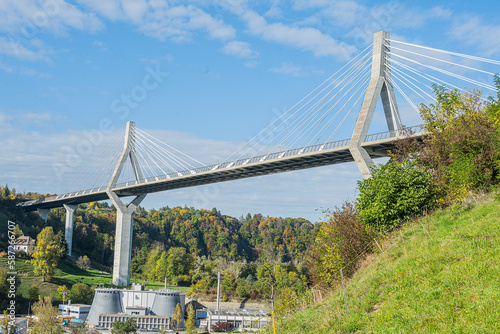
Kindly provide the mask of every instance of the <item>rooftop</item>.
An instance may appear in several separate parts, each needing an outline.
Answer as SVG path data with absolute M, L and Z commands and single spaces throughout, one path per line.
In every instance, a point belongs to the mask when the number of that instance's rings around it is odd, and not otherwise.
M 207 313 L 211 315 L 235 316 L 246 316 L 263 317 L 268 315 L 270 310 L 266 309 L 206 309 Z

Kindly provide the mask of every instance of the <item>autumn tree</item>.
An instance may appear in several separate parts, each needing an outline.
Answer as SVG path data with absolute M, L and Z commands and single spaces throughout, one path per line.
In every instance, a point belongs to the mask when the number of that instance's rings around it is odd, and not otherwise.
M 171 318 L 171 323 L 173 328 L 175 329 L 179 329 L 182 325 L 183 317 L 181 309 L 181 305 L 178 303 L 175 308 L 174 312 Z
M 356 267 L 356 261 L 362 252 L 368 250 L 372 241 L 370 233 L 362 222 L 358 218 L 358 213 L 355 204 L 346 201 L 342 206 L 332 211 L 327 222 L 321 223 L 321 229 L 317 236 L 315 241 L 310 250 L 310 263 L 313 279 L 319 284 L 332 286 L 340 277 L 340 269 L 343 268 L 345 274 L 350 274 Z
M 54 233 L 53 228 L 49 226 L 43 229 L 37 236 L 37 245 L 35 249 L 31 263 L 34 267 L 35 275 L 42 275 L 42 281 L 45 282 L 46 278 L 52 275 L 60 259 L 64 254 L 64 249 L 60 242 L 59 238 Z
M 76 264 L 80 269 L 84 269 L 86 270 L 90 269 L 91 264 L 90 260 L 87 255 L 82 256 L 84 257 L 80 256 L 78 259 L 76 263 Z
M 4 310 L 2 319 L 0 319 L 0 332 L 6 334 L 15 334 L 17 329 L 15 325 L 10 321 L 12 320 L 8 317 L 8 313 L 7 310 Z
M 195 311 L 192 305 L 193 304 L 189 304 L 187 308 L 187 312 L 186 329 L 186 334 L 195 334 L 196 332 L 195 328 L 196 326 Z
M 68 300 L 68 292 L 69 292 L 67 287 L 65 286 L 67 285 L 62 285 L 64 286 L 59 286 L 56 291 L 56 297 L 60 300 L 64 301 Z
M 33 312 L 35 316 L 35 320 L 32 333 L 35 334 L 58 334 L 63 333 L 63 331 L 56 321 L 56 318 L 58 314 L 58 311 L 56 307 L 52 306 L 52 300 L 50 296 L 41 297 L 40 295 L 39 301 L 33 304 Z

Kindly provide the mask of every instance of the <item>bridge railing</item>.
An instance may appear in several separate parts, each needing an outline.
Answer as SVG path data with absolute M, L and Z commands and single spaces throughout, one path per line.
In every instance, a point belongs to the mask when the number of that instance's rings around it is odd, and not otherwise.
M 186 170 L 142 179 L 118 183 L 115 188 L 124 187 L 163 180 L 205 172 L 246 165 L 249 164 L 283 158 L 308 153 L 348 146 L 351 139 L 345 139 L 331 142 L 275 152 L 267 154 L 225 162 Z M 425 131 L 422 124 L 410 127 L 404 127 L 398 130 L 382 132 L 374 134 L 367 135 L 364 142 L 369 142 L 409 135 Z M 67 193 L 59 195 L 31 201 L 23 202 L 18 205 L 25 206 L 41 203 L 47 200 L 62 199 L 70 197 L 100 192 L 105 191 L 107 186 L 103 186 Z
M 405 136 L 425 131 L 424 130 L 424 125 L 423 124 L 410 127 L 404 127 L 401 129 L 373 134 L 367 135 L 364 142 L 369 142 L 386 139 L 396 137 L 398 137 Z

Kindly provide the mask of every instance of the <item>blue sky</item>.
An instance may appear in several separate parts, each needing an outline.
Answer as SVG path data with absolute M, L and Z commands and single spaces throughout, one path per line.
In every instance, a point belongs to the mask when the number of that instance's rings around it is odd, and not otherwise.
M 207 164 L 220 162 L 242 143 L 247 141 L 370 44 L 374 31 L 388 30 L 394 39 L 467 54 L 500 59 L 500 4 L 496 1 L 460 1 L 446 2 L 424 1 L 390 2 L 305 0 L 287 1 L 255 1 L 233 0 L 211 1 L 116 0 L 36 1 L 3 0 L 0 4 L 0 160 L 1 182 L 22 191 L 36 191 L 42 193 L 62 193 L 75 177 L 124 129 L 126 121 L 135 121 L 137 126 Z M 362 177 L 354 164 L 345 164 L 149 195 L 143 204 L 146 208 L 181 205 L 209 208 L 216 207 L 224 213 L 239 216 L 248 212 L 274 216 L 304 217 L 314 222 L 324 216 L 320 211 L 356 197 L 356 181 Z M 103 121 L 114 129 L 100 133 L 92 147 L 73 162 L 69 162 L 88 134 L 100 129 Z M 401 106 L 403 123 L 410 125 L 418 121 L 416 114 L 406 114 Z M 382 115 L 375 115 L 373 131 L 383 131 Z M 53 166 L 67 166 L 62 176 Z M 133 94 L 140 98 L 127 102 L 125 97 Z

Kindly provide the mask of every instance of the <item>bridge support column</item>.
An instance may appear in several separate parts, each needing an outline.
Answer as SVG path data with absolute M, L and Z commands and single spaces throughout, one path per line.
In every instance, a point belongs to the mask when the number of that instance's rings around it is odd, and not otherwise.
M 367 89 L 349 146 L 349 149 L 354 159 L 364 178 L 369 178 L 371 175 L 370 167 L 374 166 L 372 159 L 365 149 L 361 146 L 365 139 L 368 132 L 379 97 L 381 98 L 389 131 L 396 131 L 401 129 L 400 117 L 392 84 L 391 79 L 390 67 L 386 65 L 390 62 L 388 51 L 390 35 L 388 32 L 381 31 L 374 34 L 372 61 L 371 76 Z
M 72 254 L 72 239 L 73 235 L 74 219 L 74 212 L 77 207 L 77 205 L 72 205 L 64 204 L 64 208 L 66 209 L 66 215 L 65 234 L 65 238 L 68 249 L 68 255 L 71 256 Z
M 45 222 L 46 224 L 47 222 L 48 215 L 50 211 L 50 209 L 42 209 L 38 208 L 37 210 L 39 213 L 41 217 Z
M 114 257 L 113 272 L 113 284 L 119 286 L 125 286 L 129 285 L 132 247 L 133 229 L 133 215 L 135 210 L 142 200 L 145 198 L 146 194 L 141 195 L 135 198 L 131 203 L 127 205 L 121 201 L 117 195 L 113 192 L 107 192 L 110 198 L 117 210 Z
M 117 210 L 117 219 L 115 241 L 113 272 L 113 284 L 120 286 L 128 286 L 130 278 L 130 270 L 133 232 L 133 214 L 136 208 L 141 202 L 145 198 L 146 194 L 139 195 L 128 205 L 124 204 L 118 196 L 113 190 L 117 183 L 128 157 L 133 169 L 136 181 L 143 179 L 142 172 L 135 151 L 135 122 L 127 122 L 124 144 L 123 150 L 106 190 L 107 193 Z

